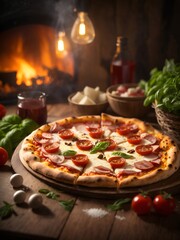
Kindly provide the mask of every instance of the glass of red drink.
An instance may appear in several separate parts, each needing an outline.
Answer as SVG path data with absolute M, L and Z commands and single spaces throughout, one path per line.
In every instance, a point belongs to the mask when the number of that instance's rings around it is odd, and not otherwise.
M 29 91 L 25 92 L 22 92 L 17 95 L 18 100 L 17 107 L 17 113 L 22 119 L 27 118 L 29 118 L 33 120 L 39 124 L 40 125 L 42 125 L 46 123 L 47 121 L 47 112 L 46 99 L 46 95 L 44 92 L 36 91 Z

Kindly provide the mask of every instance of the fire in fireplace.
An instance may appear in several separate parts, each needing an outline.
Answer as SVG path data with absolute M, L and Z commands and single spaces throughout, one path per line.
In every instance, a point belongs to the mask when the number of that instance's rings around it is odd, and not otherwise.
M 75 70 L 75 62 L 70 40 L 64 36 L 64 45 L 59 49 L 57 48 L 58 34 L 59 30 L 57 26 L 60 25 L 59 13 L 62 19 L 64 17 L 59 10 L 65 9 L 60 4 L 58 9 L 56 3 L 62 3 L 62 1 L 46 1 L 46 5 L 41 0 L 37 3 L 30 1 L 24 1 L 25 5 L 19 5 L 19 1 L 7 2 L 9 4 L 4 7 L 7 11 L 1 15 L 0 34 L 0 102 L 8 103 L 16 100 L 17 93 L 21 91 L 31 90 L 30 89 L 43 91 L 47 93 L 50 101 L 58 101 L 65 100 L 68 94 L 72 92 L 76 85 Z M 51 13 L 49 13 L 49 8 L 53 9 Z M 13 22 L 17 22 L 14 27 Z

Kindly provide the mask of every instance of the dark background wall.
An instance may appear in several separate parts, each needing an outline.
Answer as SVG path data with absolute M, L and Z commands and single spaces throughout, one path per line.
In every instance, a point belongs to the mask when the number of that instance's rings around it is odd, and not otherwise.
M 78 48 L 78 78 L 80 87 L 87 85 L 100 85 L 103 89 L 108 85 L 110 74 L 109 70 L 111 60 L 115 50 L 116 35 L 122 35 L 128 37 L 129 57 L 136 62 L 136 82 L 143 78 L 148 79 L 150 70 L 155 67 L 161 68 L 163 65 L 166 59 L 174 58 L 176 62 L 180 62 L 180 29 L 179 25 L 180 21 L 180 1 L 176 0 L 92 0 L 90 9 L 89 10 L 89 15 L 95 27 L 96 35 L 94 42 L 89 45 L 80 47 L 75 47 L 76 51 Z

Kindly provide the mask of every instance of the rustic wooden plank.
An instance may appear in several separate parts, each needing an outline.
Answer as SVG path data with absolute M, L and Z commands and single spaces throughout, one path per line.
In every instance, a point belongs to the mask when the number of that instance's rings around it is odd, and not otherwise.
M 97 239 L 101 240 L 108 239 L 109 234 L 111 229 L 111 226 L 114 220 L 114 212 L 108 212 L 106 205 L 109 203 L 105 200 L 101 201 L 99 200 L 95 200 L 84 198 L 79 198 L 76 203 L 76 207 L 74 208 L 72 213 L 65 226 L 62 233 L 59 238 L 59 239 L 64 240 L 70 240 L 75 239 L 82 240 L 86 239 L 87 240 Z M 94 211 L 91 209 L 93 209 L 97 211 L 105 211 L 105 215 L 104 215 L 100 217 L 93 217 L 92 215 L 88 215 L 87 212 L 92 211 Z

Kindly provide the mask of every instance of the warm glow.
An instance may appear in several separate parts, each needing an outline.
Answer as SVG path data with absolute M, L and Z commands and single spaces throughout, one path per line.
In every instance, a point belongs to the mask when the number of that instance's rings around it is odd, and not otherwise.
M 79 28 L 79 34 L 81 35 L 85 35 L 86 33 L 86 27 L 84 23 L 80 23 Z
M 69 43 L 66 37 L 64 32 L 60 32 L 58 35 L 60 38 L 57 45 L 54 43 L 57 41 L 57 34 L 54 28 L 41 25 L 33 25 L 31 26 L 23 26 L 11 29 L 11 30 L 0 33 L 1 44 L 0 45 L 0 72 L 5 72 L 9 73 L 14 72 L 16 73 L 16 84 L 19 85 L 31 86 L 35 84 L 40 85 L 45 84 L 49 84 L 53 81 L 49 74 L 49 71 L 55 70 L 70 74 L 72 77 L 74 74 L 74 62 Z M 60 55 L 57 54 L 57 47 L 59 50 Z M 8 89 L 5 91 L 9 91 Z

